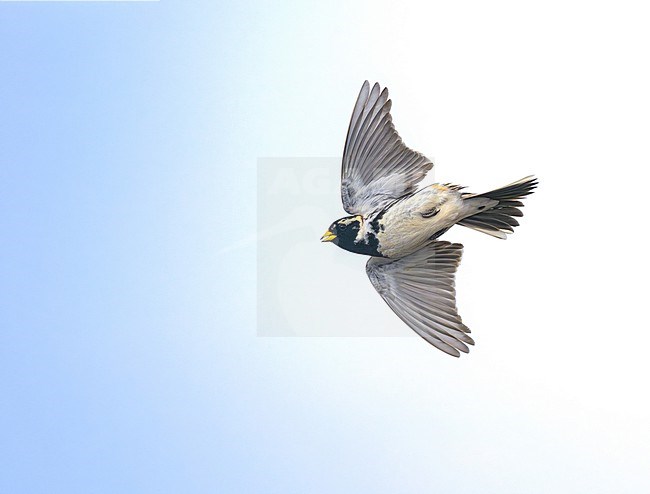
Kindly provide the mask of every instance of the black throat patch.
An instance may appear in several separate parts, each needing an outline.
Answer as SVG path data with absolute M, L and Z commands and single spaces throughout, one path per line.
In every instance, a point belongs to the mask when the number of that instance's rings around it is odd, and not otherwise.
M 341 248 L 354 253 L 378 257 L 384 257 L 379 251 L 379 241 L 374 231 L 370 231 L 358 242 L 355 241 L 360 230 L 361 226 L 359 220 L 348 224 L 345 228 L 337 227 L 336 232 L 337 237 L 333 242 Z

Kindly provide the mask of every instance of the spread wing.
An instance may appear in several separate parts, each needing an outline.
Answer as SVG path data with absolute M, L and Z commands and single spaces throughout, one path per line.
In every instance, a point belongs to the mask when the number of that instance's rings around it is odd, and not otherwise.
M 473 345 L 474 341 L 468 334 L 469 330 L 462 322 L 458 314 L 455 301 L 454 276 L 461 259 L 463 246 L 459 244 L 440 241 L 435 241 L 420 250 L 401 259 L 393 260 L 382 258 L 372 258 L 367 262 L 366 270 L 372 284 L 396 315 L 420 336 L 437 348 L 453 356 L 460 356 L 459 351 L 468 352 L 467 344 Z
M 416 186 L 433 166 L 431 160 L 407 147 L 402 141 L 393 124 L 390 113 L 391 105 L 386 87 L 381 91 L 377 82 L 370 91 L 368 81 L 364 81 L 352 114 L 347 136 L 342 163 L 341 188 L 343 207 L 350 214 L 366 214 L 378 209 L 399 198 L 414 191 Z

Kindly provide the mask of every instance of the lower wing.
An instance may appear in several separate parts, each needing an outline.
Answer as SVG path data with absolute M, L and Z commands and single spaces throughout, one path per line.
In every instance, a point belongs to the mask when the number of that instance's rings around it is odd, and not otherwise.
M 389 306 L 410 328 L 435 347 L 453 356 L 459 357 L 461 352 L 467 353 L 474 342 L 468 334 L 470 330 L 463 324 L 457 311 L 455 297 L 454 276 L 461 259 L 463 245 L 444 241 L 434 241 L 417 251 L 401 259 L 372 258 L 367 262 L 366 271 L 374 287 Z

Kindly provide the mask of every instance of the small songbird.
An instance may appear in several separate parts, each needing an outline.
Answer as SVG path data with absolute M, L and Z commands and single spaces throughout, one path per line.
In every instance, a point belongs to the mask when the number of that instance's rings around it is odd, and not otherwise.
M 463 245 L 436 240 L 456 223 L 504 240 L 519 223 L 514 217 L 521 217 L 522 198 L 532 193 L 538 181 L 530 176 L 495 190 L 480 194 L 461 192 L 464 187 L 450 184 L 436 184 L 417 190 L 417 185 L 433 166 L 432 161 L 404 145 L 392 122 L 387 88 L 381 89 L 377 83 L 371 88 L 365 80 L 352 113 L 342 160 L 341 191 L 343 207 L 350 215 L 333 222 L 321 239 L 351 252 L 371 256 L 366 265 L 366 272 L 372 284 L 396 315 L 425 340 L 440 350 L 457 357 L 474 343 L 456 309 L 454 276 L 461 259 Z

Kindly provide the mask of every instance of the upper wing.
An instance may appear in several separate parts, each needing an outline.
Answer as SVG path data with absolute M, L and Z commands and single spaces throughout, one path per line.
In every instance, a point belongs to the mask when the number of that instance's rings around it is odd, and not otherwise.
M 417 184 L 433 166 L 431 160 L 404 145 L 392 122 L 390 111 L 392 102 L 388 98 L 387 87 L 380 92 L 380 87 L 377 82 L 370 91 L 368 81 L 364 81 L 352 114 L 347 136 L 342 163 L 341 188 L 343 207 L 350 214 L 367 214 L 386 205 L 390 202 L 412 192 Z
M 437 348 L 453 356 L 460 356 L 459 350 L 466 353 L 470 350 L 465 343 L 473 345 L 474 341 L 468 334 L 469 330 L 462 322 L 458 314 L 455 301 L 454 276 L 462 255 L 463 245 L 441 241 L 434 241 L 418 251 L 403 258 L 395 260 L 373 257 L 367 262 L 366 270 L 372 284 L 392 310 L 411 328 L 423 338 Z

